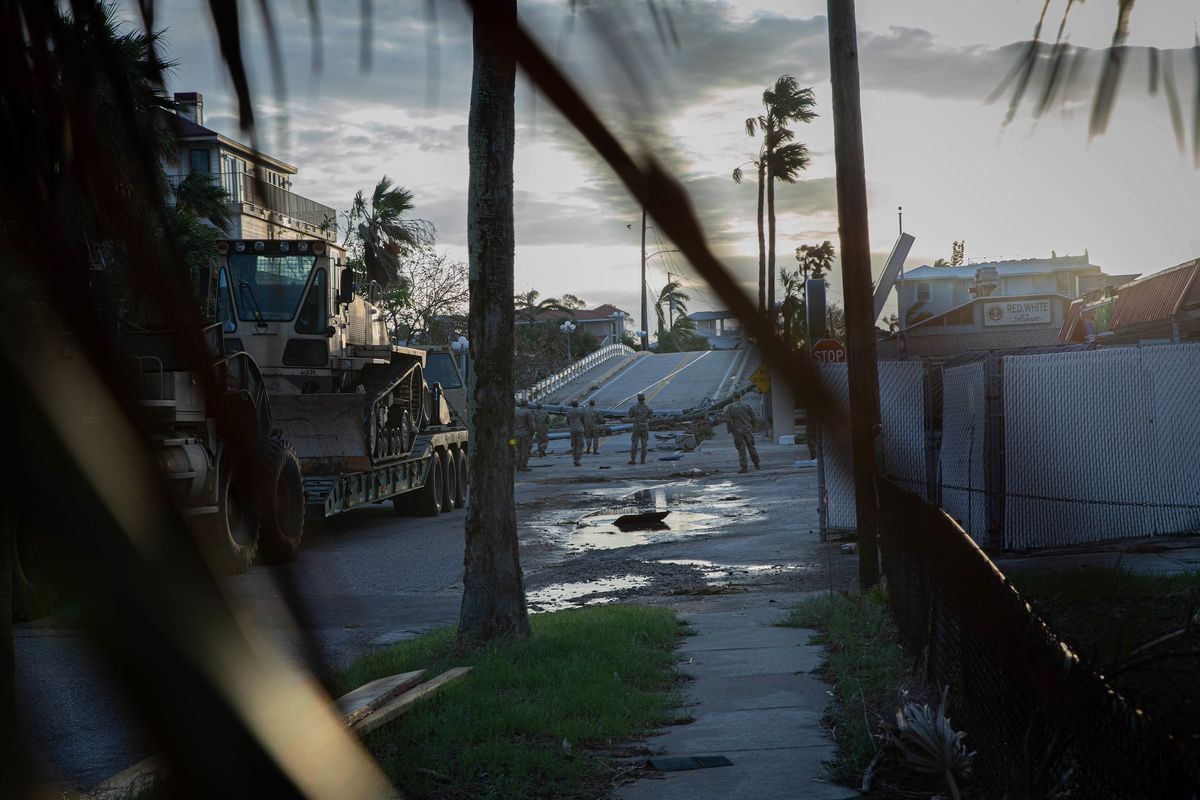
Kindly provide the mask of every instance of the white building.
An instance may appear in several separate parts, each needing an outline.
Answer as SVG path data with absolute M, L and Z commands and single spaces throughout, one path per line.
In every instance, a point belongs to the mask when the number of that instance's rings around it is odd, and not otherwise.
M 973 350 L 990 350 L 1055 344 L 1072 300 L 1088 292 L 1127 282 L 1137 275 L 1110 275 L 1092 263 L 1086 251 L 1084 255 L 1002 261 L 955 266 L 922 266 L 906 271 L 896 284 L 897 297 L 909 356 L 943 356 Z M 881 355 L 899 355 L 899 336 L 880 343 Z

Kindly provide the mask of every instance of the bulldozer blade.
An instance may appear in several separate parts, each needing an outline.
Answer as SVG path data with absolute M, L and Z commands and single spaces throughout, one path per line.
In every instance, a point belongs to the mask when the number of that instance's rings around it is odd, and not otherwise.
M 281 429 L 297 453 L 305 474 L 330 474 L 365 471 L 373 467 L 367 448 L 364 427 L 364 395 L 354 393 L 330 394 L 277 395 L 270 399 L 275 425 Z

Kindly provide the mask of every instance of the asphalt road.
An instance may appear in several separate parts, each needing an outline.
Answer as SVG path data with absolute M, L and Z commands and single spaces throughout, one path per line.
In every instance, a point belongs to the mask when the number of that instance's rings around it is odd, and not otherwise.
M 827 554 L 816 553 L 815 479 L 811 469 L 793 469 L 794 448 L 762 444 L 764 470 L 737 476 L 733 447 L 721 438 L 679 461 L 657 461 L 658 453 L 644 465 L 626 466 L 628 436 L 604 438 L 599 456 L 585 456 L 583 467 L 574 467 L 561 442 L 546 459 L 534 459 L 532 472 L 518 474 L 516 486 L 521 554 L 532 610 L 633 598 L 637 602 L 678 602 L 692 587 L 716 580 L 773 580 L 791 590 L 825 586 Z M 456 621 L 461 595 L 464 511 L 457 511 L 431 519 L 395 517 L 387 505 L 346 513 L 321 534 L 309 537 L 294 564 L 272 568 L 258 566 L 225 582 L 229 593 L 251 619 L 299 656 L 297 645 L 310 634 L 326 666 L 341 667 L 361 654 Z M 16 626 L 20 718 L 45 766 L 68 786 L 89 787 L 134 763 L 153 751 L 152 740 L 140 731 L 136 717 L 110 687 L 81 633 L 49 620 Z M 625 501 L 633 491 L 657 486 L 680 492 L 674 529 L 622 539 L 603 527 L 581 526 L 581 520 Z M 304 597 L 306 635 L 280 604 L 282 576 L 291 579 Z
M 738 373 L 748 351 L 743 350 L 654 354 L 639 358 L 585 399 L 595 399 L 598 407 L 613 410 L 625 410 L 635 402 L 637 393 L 644 393 L 651 408 L 679 410 L 698 406 L 706 397 L 721 399 L 730 387 L 730 379 Z

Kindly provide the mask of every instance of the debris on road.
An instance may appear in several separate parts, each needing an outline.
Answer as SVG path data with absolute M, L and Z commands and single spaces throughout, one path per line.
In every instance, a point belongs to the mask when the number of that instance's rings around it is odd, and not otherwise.
M 667 510 L 624 514 L 614 520 L 613 525 L 623 531 L 627 531 L 647 529 L 659 529 L 663 521 L 671 512 Z

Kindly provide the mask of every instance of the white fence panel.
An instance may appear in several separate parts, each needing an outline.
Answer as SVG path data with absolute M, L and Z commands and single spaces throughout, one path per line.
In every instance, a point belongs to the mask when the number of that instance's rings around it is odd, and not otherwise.
M 1156 462 L 1156 486 L 1147 486 L 1147 499 L 1160 505 L 1155 510 L 1155 533 L 1169 534 L 1200 531 L 1200 344 L 1145 346 L 1141 351 L 1146 373 L 1153 378 L 1153 399 L 1151 425 Z
M 1094 501 L 1135 502 L 1146 499 L 1145 488 L 1153 485 L 1154 462 L 1149 435 L 1150 384 L 1136 348 L 1006 357 L 1004 361 L 1005 455 L 1005 547 L 1013 550 L 1129 537 L 1145 531 L 1149 520 L 1143 507 Z
M 926 417 L 925 364 L 917 361 L 880 362 L 879 373 L 882 438 L 880 445 L 883 472 L 908 490 L 926 495 Z M 847 373 L 845 364 L 820 365 L 821 378 L 835 405 L 833 418 L 823 421 L 821 457 L 825 476 L 827 512 L 826 525 L 830 530 L 853 530 L 856 526 L 855 501 L 852 468 Z
M 985 432 L 987 423 L 986 364 L 982 361 L 943 370 L 942 380 L 943 416 L 939 469 L 943 509 L 957 520 L 978 544 L 986 545 L 985 445 Z

